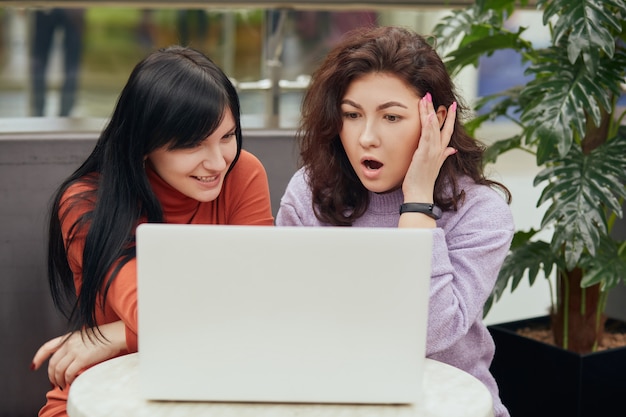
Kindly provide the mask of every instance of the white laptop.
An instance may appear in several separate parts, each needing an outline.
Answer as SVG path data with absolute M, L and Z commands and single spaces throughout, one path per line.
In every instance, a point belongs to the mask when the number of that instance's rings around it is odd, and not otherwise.
M 359 403 L 404 404 L 416 402 L 420 398 L 425 353 L 432 240 L 431 231 L 415 229 L 377 228 L 232 226 L 144 224 L 137 231 L 139 358 L 140 391 L 145 399 L 167 400 L 246 402 Z

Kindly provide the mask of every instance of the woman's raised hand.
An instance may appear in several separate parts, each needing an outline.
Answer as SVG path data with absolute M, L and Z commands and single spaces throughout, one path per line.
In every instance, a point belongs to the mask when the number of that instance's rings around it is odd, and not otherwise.
M 442 105 L 435 111 L 430 93 L 426 93 L 420 101 L 419 107 L 421 126 L 421 133 L 418 147 L 415 152 L 403 183 L 403 193 L 406 201 L 421 202 L 426 203 L 433 202 L 434 185 L 442 165 L 447 157 L 456 153 L 456 149 L 448 146 L 454 129 L 456 114 L 457 103 L 455 102 L 447 109 Z M 440 117 L 444 119 L 442 128 L 440 124 Z

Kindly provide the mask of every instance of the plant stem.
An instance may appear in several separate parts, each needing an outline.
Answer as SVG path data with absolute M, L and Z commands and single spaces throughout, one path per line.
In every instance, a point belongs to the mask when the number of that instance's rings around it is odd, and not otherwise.
M 602 316 L 605 309 L 608 296 L 608 291 L 601 291 L 599 296 L 598 303 L 596 310 L 596 334 L 600 334 L 600 329 L 602 321 Z M 597 351 L 599 343 L 598 337 L 596 337 L 592 350 L 593 352 Z

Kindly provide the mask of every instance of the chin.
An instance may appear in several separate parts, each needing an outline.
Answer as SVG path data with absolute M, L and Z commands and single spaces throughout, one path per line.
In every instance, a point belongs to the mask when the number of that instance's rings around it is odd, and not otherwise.
M 384 193 L 391 190 L 388 186 L 382 184 L 378 184 L 369 182 L 365 182 L 361 181 L 361 182 L 366 189 L 371 192 L 381 194 L 379 193 Z
M 199 193 L 195 193 L 191 195 L 187 196 L 199 202 L 204 203 L 210 202 L 216 200 L 219 196 L 221 192 L 221 187 L 219 190 L 215 190 L 209 193 L 207 192 Z
M 369 191 L 374 193 L 381 194 L 395 191 L 401 188 L 402 183 L 398 184 L 392 184 L 384 182 L 376 181 L 371 181 L 365 180 L 360 178 L 362 185 Z
M 214 194 L 216 195 L 206 196 L 202 196 L 204 197 L 198 200 L 199 201 L 203 203 L 207 203 L 215 200 L 219 197 L 219 193 Z

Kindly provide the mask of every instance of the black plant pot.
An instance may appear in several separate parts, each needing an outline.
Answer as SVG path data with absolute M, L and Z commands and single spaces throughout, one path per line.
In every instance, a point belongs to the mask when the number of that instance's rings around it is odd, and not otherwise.
M 496 344 L 496 350 L 491 370 L 498 384 L 502 401 L 509 410 L 512 417 L 626 417 L 624 402 L 626 396 L 626 347 L 613 349 L 582 355 L 516 334 L 516 330 L 524 327 L 536 325 L 548 325 L 550 319 L 546 316 L 531 319 L 489 326 L 489 330 Z M 614 320 L 607 320 L 607 326 L 624 326 L 621 322 Z

